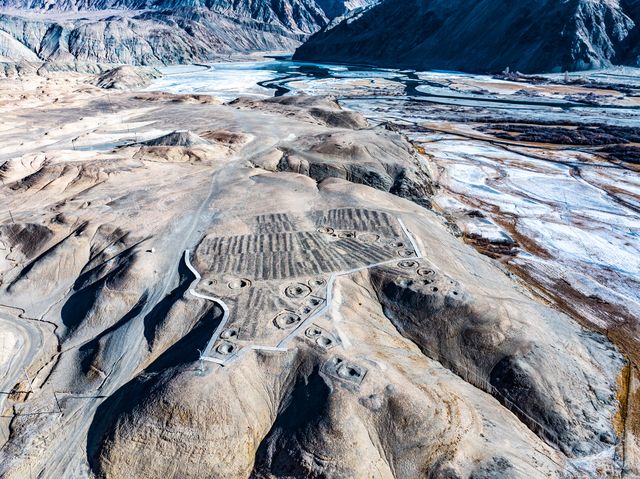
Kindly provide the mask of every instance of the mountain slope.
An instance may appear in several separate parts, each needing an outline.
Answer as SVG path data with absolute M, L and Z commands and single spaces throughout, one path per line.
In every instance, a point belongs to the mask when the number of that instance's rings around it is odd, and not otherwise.
M 6 15 L 0 15 L 0 28 L 38 55 L 41 60 L 62 63 L 119 63 L 149 65 L 194 62 L 212 60 L 223 55 L 252 50 L 283 50 L 295 48 L 304 37 L 303 33 L 292 31 L 280 25 L 271 25 L 251 19 L 229 17 L 203 10 L 174 14 L 148 12 L 133 16 L 126 13 L 97 18 L 87 18 L 59 21 L 42 18 L 37 19 Z
M 6 32 L 0 31 L 0 61 L 5 60 L 23 61 L 21 60 L 32 61 L 38 60 L 34 52 L 29 49 Z
M 295 59 L 366 63 L 385 66 L 472 71 L 499 71 L 507 67 L 524 72 L 577 70 L 610 66 L 615 59 L 625 57 L 624 53 L 629 47 L 625 41 L 636 28 L 635 21 L 626 14 L 625 9 L 632 10 L 617 0 L 534 0 L 529 2 L 486 0 L 409 0 L 401 3 L 388 0 L 353 19 L 349 19 L 315 35 L 296 52 Z M 628 0 L 626 4 L 634 4 L 637 10 L 637 0 Z
M 640 0 L 622 0 L 622 5 L 626 14 L 630 17 L 635 24 L 635 26 L 624 42 L 624 46 L 619 53 L 617 59 L 616 59 L 618 63 L 631 65 L 640 65 Z
M 158 10 L 162 11 L 188 9 L 203 9 L 222 14 L 247 18 L 269 23 L 278 23 L 289 28 L 309 33 L 316 31 L 319 26 L 324 26 L 329 19 L 343 15 L 349 11 L 376 3 L 379 0 L 223 0 L 64 0 L 60 1 L 42 0 L 0 0 L 0 7 L 24 9 L 34 9 L 50 11 L 93 11 L 118 9 L 127 10 Z
M 15 61 L 27 59 L 68 63 L 119 63 L 147 65 L 211 61 L 237 52 L 294 50 L 306 37 L 328 24 L 330 19 L 376 0 L 286 0 L 64 0 L 54 2 L 50 0 L 0 0 L 0 8 L 7 12 L 0 16 L 0 32 L 5 32 L 0 43 L 0 56 Z

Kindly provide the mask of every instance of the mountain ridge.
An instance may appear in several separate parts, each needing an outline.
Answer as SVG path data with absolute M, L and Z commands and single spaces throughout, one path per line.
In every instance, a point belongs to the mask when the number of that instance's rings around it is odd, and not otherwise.
M 0 58 L 16 61 L 39 61 L 72 64 L 85 63 L 100 63 L 153 65 L 215 61 L 234 54 L 258 51 L 292 51 L 308 36 L 328 24 L 333 16 L 367 4 L 372 0 L 281 0 L 188 0 L 64 0 L 60 2 L 45 0 L 0 0 L 0 32 L 4 32 L 0 41 Z
M 497 72 L 509 67 L 526 73 L 592 69 L 608 67 L 617 62 L 635 64 L 631 52 L 635 46 L 629 44 L 629 39 L 637 35 L 640 7 L 637 1 L 622 2 L 618 1 L 574 0 L 559 2 L 552 0 L 537 0 L 523 4 L 511 1 L 506 4 L 492 0 L 409 0 L 401 4 L 387 0 L 354 18 L 334 24 L 314 35 L 295 52 L 294 59 L 302 60 L 368 64 L 377 66 L 405 68 L 454 70 L 474 72 Z

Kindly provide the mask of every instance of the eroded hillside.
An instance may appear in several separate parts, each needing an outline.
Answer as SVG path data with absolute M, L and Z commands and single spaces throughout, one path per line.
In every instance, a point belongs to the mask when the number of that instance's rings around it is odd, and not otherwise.
M 427 163 L 398 132 L 369 126 L 361 115 L 341 109 L 333 99 L 301 96 L 260 101 L 243 99 L 224 105 L 207 96 L 105 91 L 93 86 L 94 78 L 55 74 L 2 84 L 1 174 L 4 203 L 0 233 L 0 317 L 2 324 L 3 415 L 0 463 L 3 477 L 222 477 L 226 478 L 351 477 L 575 477 L 619 474 L 623 450 L 615 424 L 624 359 L 604 336 L 585 330 L 567 316 L 536 301 L 501 268 L 450 234 L 442 218 L 428 209 L 435 186 Z

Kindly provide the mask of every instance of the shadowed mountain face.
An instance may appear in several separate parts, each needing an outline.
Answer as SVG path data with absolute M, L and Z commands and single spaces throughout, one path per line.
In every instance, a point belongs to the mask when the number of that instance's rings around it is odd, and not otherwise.
M 296 52 L 295 59 L 361 63 L 393 67 L 407 67 L 421 69 L 443 69 L 480 72 L 500 71 L 507 67 L 524 72 L 541 72 L 590 69 L 609 66 L 618 62 L 634 65 L 638 64 L 638 30 L 640 3 L 636 0 L 621 1 L 617 0 L 534 0 L 530 2 L 485 0 L 410 0 L 403 2 L 389 0 L 349 21 L 344 21 L 315 35 Z
M 640 65 L 640 0 L 622 0 L 622 5 L 625 12 L 633 21 L 635 25 L 634 29 L 630 33 L 624 42 L 624 47 L 621 52 L 617 61 L 621 63 L 632 65 Z
M 346 14 L 351 11 L 373 5 L 379 2 L 379 0 L 316 0 L 316 2 L 329 18 L 335 18 Z

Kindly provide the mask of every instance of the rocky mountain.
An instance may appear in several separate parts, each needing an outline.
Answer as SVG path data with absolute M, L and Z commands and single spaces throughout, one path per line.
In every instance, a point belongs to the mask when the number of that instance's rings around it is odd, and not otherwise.
M 149 10 L 162 12 L 168 15 L 184 15 L 191 11 L 204 11 L 241 19 L 249 19 L 271 25 L 284 27 L 294 33 L 310 33 L 315 31 L 327 21 L 324 11 L 312 0 L 244 0 L 240 1 L 224 0 L 66 0 L 59 2 L 52 2 L 48 0 L 1 0 L 0 6 L 24 9 L 37 9 L 51 12 L 58 11 L 89 11 L 112 10 L 139 11 Z
M 37 61 L 38 59 L 37 55 L 23 44 L 6 32 L 0 30 L 0 61 Z
M 43 17 L 29 18 L 13 15 L 0 15 L 0 28 L 28 49 L 35 53 L 40 60 L 61 63 L 120 63 L 142 65 L 185 63 L 212 60 L 238 52 L 261 50 L 288 50 L 296 47 L 305 36 L 304 32 L 294 31 L 280 24 L 269 24 L 248 18 L 227 16 L 204 10 L 194 10 L 187 12 L 153 12 L 110 14 L 60 20 Z
M 333 16 L 344 14 L 347 10 L 365 5 L 369 0 L 339 0 L 317 2 L 313 0 L 180 0 L 65 0 L 58 2 L 46 0 L 0 0 L 0 7 L 6 10 L 0 17 L 0 57 L 16 60 L 37 60 L 67 63 L 120 63 L 146 65 L 208 61 L 239 52 L 293 50 L 309 35 L 326 25 Z
M 359 63 L 383 66 L 487 72 L 501 71 L 506 67 L 524 72 L 542 72 L 589 69 L 609 66 L 613 63 L 638 64 L 638 31 L 640 4 L 637 0 L 534 0 L 530 2 L 486 0 L 410 0 L 403 2 L 387 0 L 381 4 L 357 16 L 334 25 L 316 34 L 297 50 L 295 59 Z

